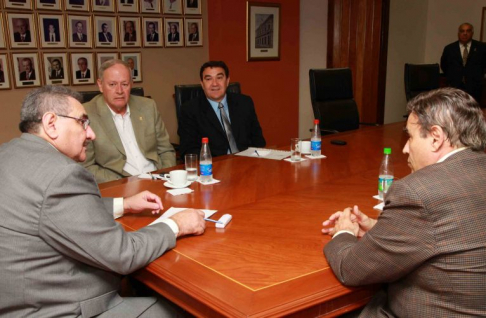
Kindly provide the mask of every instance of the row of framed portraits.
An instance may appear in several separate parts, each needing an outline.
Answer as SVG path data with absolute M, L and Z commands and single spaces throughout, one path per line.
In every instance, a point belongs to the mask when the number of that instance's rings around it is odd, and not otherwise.
M 129 64 L 134 82 L 142 82 L 142 56 L 140 52 L 125 52 L 95 53 L 91 52 L 77 53 L 60 53 L 56 52 L 42 53 L 42 61 L 39 60 L 39 56 L 37 52 L 30 53 L 20 53 L 0 54 L 0 89 L 12 89 L 12 82 L 15 88 L 26 88 L 35 87 L 43 85 L 87 85 L 96 83 L 96 69 L 104 62 L 111 59 L 119 58 L 125 61 Z M 11 67 L 12 72 L 8 71 Z
M 101 16 L 61 14 L 36 14 L 37 23 L 34 22 L 34 14 L 18 13 L 7 13 L 6 18 L 8 27 L 6 32 L 0 32 L 0 48 L 6 48 L 7 39 L 11 49 L 32 49 L 38 47 L 38 37 L 41 48 L 93 48 L 93 43 L 96 48 L 112 48 L 151 47 L 187 47 L 203 45 L 202 18 L 170 18 L 123 16 L 118 17 L 112 16 Z M 1 22 L 4 20 L 0 12 L 0 29 L 4 29 Z M 187 36 L 184 35 L 187 29 Z
M 64 4 L 65 10 L 83 11 L 108 12 L 155 13 L 178 14 L 184 14 L 189 15 L 193 14 L 197 15 L 201 15 L 201 4 L 202 0 L 4 0 L 4 4 L 5 8 L 22 9 L 32 10 L 34 3 L 37 10 L 62 10 Z

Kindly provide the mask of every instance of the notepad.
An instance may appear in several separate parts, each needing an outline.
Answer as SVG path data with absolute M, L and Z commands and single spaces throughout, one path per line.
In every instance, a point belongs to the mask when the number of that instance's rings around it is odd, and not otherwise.
M 251 157 L 277 160 L 281 160 L 291 155 L 291 151 L 276 150 L 272 149 L 258 148 L 251 147 L 243 151 L 235 154 L 235 155 Z

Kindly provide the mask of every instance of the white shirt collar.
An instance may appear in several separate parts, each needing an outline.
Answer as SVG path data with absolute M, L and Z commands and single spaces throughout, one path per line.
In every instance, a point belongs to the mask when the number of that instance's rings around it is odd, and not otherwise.
M 448 153 L 439 159 L 437 162 L 438 163 L 445 161 L 446 159 L 454 154 L 469 148 L 470 147 L 462 147 L 457 149 L 456 149 Z

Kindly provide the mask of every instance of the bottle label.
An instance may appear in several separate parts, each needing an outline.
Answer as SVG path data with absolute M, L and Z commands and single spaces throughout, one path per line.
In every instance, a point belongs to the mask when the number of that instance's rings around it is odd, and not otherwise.
M 200 172 L 201 176 L 208 176 L 212 175 L 212 164 L 200 164 Z
M 312 151 L 321 150 L 321 142 L 320 140 L 318 141 L 311 141 L 311 149 Z
M 384 177 L 380 176 L 379 179 L 378 188 L 379 192 L 387 193 L 387 192 L 393 181 L 393 177 L 392 176 L 388 176 Z

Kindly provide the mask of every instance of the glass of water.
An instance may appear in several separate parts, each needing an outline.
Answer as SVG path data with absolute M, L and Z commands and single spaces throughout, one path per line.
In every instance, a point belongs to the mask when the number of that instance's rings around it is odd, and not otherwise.
M 300 161 L 301 159 L 301 154 L 300 145 L 301 139 L 299 138 L 291 138 L 291 161 Z
M 193 181 L 197 180 L 198 176 L 198 165 L 197 154 L 186 154 L 185 157 L 185 169 L 187 172 L 187 178 L 189 181 Z

